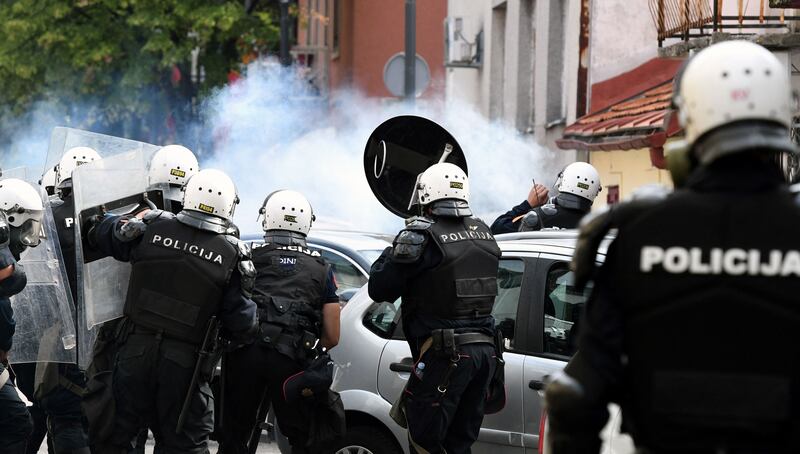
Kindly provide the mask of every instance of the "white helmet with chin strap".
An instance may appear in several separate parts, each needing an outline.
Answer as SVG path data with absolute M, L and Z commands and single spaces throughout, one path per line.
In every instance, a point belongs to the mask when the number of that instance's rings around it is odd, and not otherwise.
M 448 199 L 461 201 L 469 203 L 469 182 L 466 173 L 457 165 L 445 162 L 434 164 L 418 176 L 414 194 L 413 193 L 409 208 L 415 205 L 425 206 L 436 201 Z
M 261 217 L 263 215 L 262 227 L 265 232 L 276 230 L 295 232 L 303 235 L 307 235 L 315 218 L 312 207 L 304 195 L 298 192 L 290 190 L 279 190 L 268 195 L 259 211 Z
M 556 185 L 556 189 L 561 193 L 566 193 L 573 194 L 593 202 L 596 197 L 602 188 L 598 171 L 590 164 L 583 162 L 576 162 L 567 166 L 559 175 Z
M 161 184 L 169 184 L 175 186 L 182 187 L 188 180 L 191 177 L 199 171 L 199 166 L 197 158 L 192 151 L 185 147 L 180 145 L 167 145 L 162 147 L 152 156 L 148 171 L 148 180 L 150 186 Z
M 55 184 L 56 189 L 61 189 L 68 186 L 64 183 L 71 179 L 72 173 L 79 165 L 101 159 L 100 156 L 94 149 L 87 147 L 82 146 L 71 148 L 65 152 L 55 170 L 56 175 Z
M 776 56 L 762 46 L 747 41 L 733 40 L 715 44 L 703 50 L 689 60 L 676 79 L 676 85 L 673 102 L 679 111 L 679 121 L 685 132 L 685 144 L 690 148 L 716 131 L 720 131 L 719 141 L 704 144 L 693 152 L 702 164 L 710 162 L 723 155 L 749 150 L 758 149 L 770 151 L 795 151 L 788 136 L 793 114 L 793 100 L 789 71 Z M 734 128 L 737 123 L 742 124 L 743 128 Z
M 44 208 L 40 194 L 32 185 L 22 180 L 14 178 L 0 180 L 0 208 L 5 214 L 9 225 L 19 231 L 19 240 L 22 245 L 32 247 L 38 245 L 40 241 L 41 223 L 44 212 Z
M 48 195 L 52 195 L 55 193 L 56 179 L 56 175 L 55 168 L 49 168 L 41 177 L 40 184 L 45 190 Z
M 234 214 L 235 208 L 239 201 L 235 185 L 228 175 L 217 169 L 205 169 L 198 172 L 190 178 L 184 187 L 183 209 L 216 217 L 229 222 Z

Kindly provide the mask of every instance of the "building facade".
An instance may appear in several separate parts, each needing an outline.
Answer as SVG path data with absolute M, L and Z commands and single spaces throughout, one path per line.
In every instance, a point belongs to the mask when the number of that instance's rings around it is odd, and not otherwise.
M 352 89 L 372 98 L 394 98 L 383 82 L 385 66 L 393 56 L 404 53 L 404 31 L 405 3 L 401 0 L 385 1 L 363 0 L 297 0 L 298 16 L 297 43 L 292 50 L 295 62 L 308 68 L 309 76 L 322 93 Z M 416 2 L 416 47 L 418 56 L 426 63 L 430 76 L 430 83 L 420 96 L 424 98 L 443 98 L 445 82 L 443 39 L 447 0 L 425 0 Z

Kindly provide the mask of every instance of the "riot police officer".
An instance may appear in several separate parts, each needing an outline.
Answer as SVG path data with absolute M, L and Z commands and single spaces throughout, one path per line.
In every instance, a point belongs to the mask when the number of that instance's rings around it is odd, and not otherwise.
M 794 360 L 800 352 L 800 310 L 796 296 L 800 290 L 800 208 L 787 187 L 777 164 L 780 153 L 797 153 L 788 135 L 792 122 L 790 71 L 769 51 L 751 42 L 731 41 L 710 46 L 689 60 L 677 78 L 673 96 L 685 134 L 685 148 L 668 154 L 674 181 L 682 187 L 663 199 L 638 200 L 617 206 L 585 224 L 574 260 L 577 284 L 585 283 L 595 262 L 596 246 L 611 227 L 619 231 L 594 282 L 594 291 L 586 307 L 578 353 L 546 390 L 550 420 L 550 444 L 554 453 L 600 452 L 599 433 L 608 418 L 607 405 L 611 400 L 622 405 L 623 429 L 631 434 L 638 448 L 647 452 L 791 452 L 797 450 L 800 408 L 797 404 L 800 374 Z
M 308 247 L 306 237 L 314 219 L 312 207 L 302 194 L 288 189 L 271 193 L 265 200 L 260 210 L 263 219 L 264 243 L 253 248 L 253 260 L 257 273 L 253 299 L 258 304 L 262 338 L 253 345 L 231 352 L 226 359 L 225 419 L 222 451 L 228 454 L 244 454 L 249 452 L 246 445 L 257 421 L 260 400 L 253 397 L 268 394 L 265 402 L 271 403 L 282 433 L 287 436 L 295 454 L 311 452 L 306 446 L 309 435 L 309 415 L 305 406 L 288 403 L 284 395 L 284 381 L 306 368 L 313 357 L 313 348 L 318 341 L 323 348 L 330 349 L 338 343 L 340 305 L 334 276 L 331 268 L 322 258 L 319 252 Z
M 409 440 L 413 453 L 468 453 L 478 434 L 483 418 L 488 388 L 495 371 L 494 321 L 491 312 L 497 290 L 497 276 L 500 250 L 487 226 L 472 215 L 469 205 L 469 187 L 466 172 L 452 163 L 437 163 L 425 170 L 418 178 L 412 203 L 422 208 L 424 216 L 409 219 L 406 226 L 372 266 L 368 287 L 370 297 L 376 301 L 393 301 L 402 296 L 402 325 L 415 365 L 403 396 Z
M 56 454 L 86 454 L 90 453 L 86 424 L 80 405 L 86 381 L 85 375 L 78 365 L 63 363 L 48 363 L 44 366 L 43 381 L 37 384 L 35 399 L 47 416 L 48 435 L 52 442 Z M 75 250 L 74 221 L 74 200 L 72 192 L 72 171 L 80 165 L 100 159 L 99 155 L 94 149 L 87 147 L 74 147 L 65 152 L 55 169 L 55 188 L 57 200 L 52 200 L 53 215 L 58 235 L 58 239 L 66 270 L 69 286 L 73 301 L 77 302 L 77 262 Z
M 26 182 L 16 179 L 5 179 L 0 184 L 0 262 L 0 447 L 4 453 L 15 454 L 25 454 L 28 438 L 33 429 L 33 422 L 25 404 L 21 399 L 14 385 L 9 367 L 9 360 L 13 360 L 12 342 L 15 329 L 12 307 L 9 298 L 23 290 L 26 284 L 26 276 L 21 266 L 17 264 L 23 249 L 39 245 L 40 224 L 43 213 L 42 201 L 37 191 Z
M 207 438 L 213 429 L 213 403 L 208 382 L 216 364 L 215 343 L 220 332 L 237 342 L 248 343 L 257 329 L 255 304 L 248 298 L 254 274 L 249 248 L 234 237 L 225 235 L 238 200 L 234 184 L 227 175 L 217 170 L 206 169 L 189 178 L 184 191 L 183 210 L 176 215 L 158 210 L 144 211 L 134 216 L 106 216 L 102 222 L 90 228 L 88 239 L 97 249 L 118 259 L 133 264 L 124 311 L 131 328 L 125 333 L 115 362 L 112 379 L 116 410 L 111 437 L 96 449 L 104 453 L 125 453 L 142 427 L 149 426 L 156 438 L 156 451 L 172 453 L 207 453 Z
M 556 184 L 557 195 L 541 206 L 531 203 L 532 198 L 537 200 L 541 197 L 542 189 L 535 186 L 528 199 L 508 212 L 498 217 L 491 226 L 494 234 L 508 233 L 519 231 L 533 231 L 549 228 L 571 229 L 577 227 L 579 222 L 591 209 L 594 200 L 602 188 L 597 170 L 590 164 L 582 162 L 576 162 L 569 165 L 559 174 Z M 532 196 L 535 191 L 537 196 Z M 544 193 L 546 198 L 546 189 Z
M 107 423 L 114 419 L 113 397 L 111 387 L 111 374 L 115 357 L 119 347 L 119 333 L 125 329 L 125 318 L 107 321 L 100 327 L 92 352 L 92 360 L 87 369 L 87 391 L 84 396 L 83 407 L 88 419 L 100 423 L 89 427 L 90 442 L 94 445 L 102 442 L 108 436 L 111 426 Z M 150 159 L 148 166 L 148 197 L 158 206 L 177 215 L 182 209 L 183 187 L 189 179 L 199 171 L 198 160 L 192 151 L 180 145 L 168 145 L 160 148 Z M 143 454 L 148 436 L 148 429 L 143 427 L 137 439 L 135 452 Z

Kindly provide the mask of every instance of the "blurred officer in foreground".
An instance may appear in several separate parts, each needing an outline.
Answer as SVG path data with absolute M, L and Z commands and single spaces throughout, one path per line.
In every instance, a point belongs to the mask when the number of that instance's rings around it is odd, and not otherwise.
M 9 454 L 25 454 L 27 441 L 33 429 L 33 422 L 24 402 L 20 398 L 11 376 L 12 372 L 9 367 L 9 361 L 13 359 L 12 343 L 15 330 L 14 316 L 9 298 L 23 290 L 27 282 L 24 271 L 17 261 L 24 248 L 38 245 L 43 209 L 42 201 L 37 190 L 24 181 L 16 179 L 7 179 L 0 181 L 0 451 Z
M 558 176 L 556 183 L 557 195 L 548 201 L 546 188 L 538 184 L 534 185 L 526 201 L 515 207 L 510 211 L 498 217 L 491 226 L 494 234 L 508 233 L 520 231 L 533 231 L 549 228 L 571 229 L 577 227 L 579 222 L 591 209 L 594 200 L 602 188 L 597 170 L 590 164 L 583 162 L 576 162 L 567 166 Z
M 473 216 L 469 206 L 469 187 L 466 172 L 452 163 L 439 163 L 428 168 L 418 178 L 412 204 L 420 206 L 424 217 L 409 218 L 406 226 L 372 266 L 368 287 L 370 296 L 376 301 L 393 301 L 402 296 L 403 329 L 411 350 L 415 366 L 404 393 L 404 408 L 412 452 L 461 454 L 469 452 L 479 433 L 490 383 L 495 373 L 495 326 L 491 312 L 497 292 L 497 276 L 500 251 L 487 225 Z
M 673 98 L 686 134 L 686 149 L 673 151 L 667 156 L 676 186 L 684 186 L 662 200 L 642 199 L 619 205 L 585 223 L 573 263 L 578 286 L 595 277 L 594 292 L 586 307 L 578 353 L 546 389 L 550 420 L 549 443 L 554 453 L 600 452 L 599 433 L 608 419 L 607 403 L 618 402 L 623 410 L 623 427 L 643 452 L 792 452 L 800 445 L 800 367 L 795 359 L 800 356 L 800 235 L 800 208 L 785 183 L 776 158 L 782 153 L 797 153 L 788 136 L 793 114 L 789 72 L 771 52 L 750 42 L 730 41 L 711 46 L 691 59 L 677 78 Z M 592 275 L 597 245 L 611 227 L 619 231 L 597 276 Z
M 301 404 L 287 402 L 284 383 L 291 377 L 306 369 L 314 357 L 314 348 L 318 341 L 326 350 L 334 347 L 339 341 L 339 299 L 336 293 L 337 288 L 331 267 L 323 260 L 319 252 L 308 248 L 306 238 L 314 218 L 312 207 L 303 195 L 295 191 L 281 190 L 268 195 L 259 213 L 263 216 L 264 243 L 253 249 L 253 261 L 257 272 L 253 299 L 258 305 L 262 339 L 252 345 L 231 352 L 226 359 L 225 421 L 222 428 L 225 439 L 221 446 L 225 454 L 244 454 L 248 452 L 247 443 L 256 424 L 260 401 L 258 397 L 267 393 L 282 433 L 288 437 L 294 454 L 313 452 L 306 448 L 311 416 Z
M 249 343 L 257 330 L 255 305 L 249 298 L 254 276 L 249 248 L 237 239 L 226 234 L 238 200 L 235 187 L 229 177 L 220 171 L 208 169 L 191 176 L 184 189 L 183 210 L 176 215 L 160 210 L 146 210 L 134 216 L 107 216 L 87 233 L 88 239 L 95 247 L 119 260 L 131 262 L 132 268 L 124 312 L 130 327 L 123 335 L 112 374 L 116 413 L 111 436 L 106 444 L 95 447 L 101 453 L 127 453 L 141 428 L 148 427 L 154 432 L 157 453 L 207 453 L 207 439 L 213 428 L 213 400 L 208 383 L 218 359 L 217 339 L 222 334 L 239 343 Z
M 80 404 L 86 381 L 84 373 L 77 364 L 57 363 L 48 363 L 36 367 L 44 367 L 43 381 L 37 384 L 35 399 L 47 416 L 48 438 L 52 440 L 56 454 L 86 454 L 90 453 L 87 429 Z M 58 235 L 58 239 L 67 274 L 70 291 L 74 302 L 78 302 L 77 289 L 77 264 L 75 244 L 74 217 L 74 198 L 72 190 L 72 172 L 80 165 L 100 159 L 97 151 L 87 147 L 74 147 L 65 152 L 55 170 L 55 191 L 57 199 L 51 201 L 53 214 Z M 43 184 L 48 184 L 43 177 Z

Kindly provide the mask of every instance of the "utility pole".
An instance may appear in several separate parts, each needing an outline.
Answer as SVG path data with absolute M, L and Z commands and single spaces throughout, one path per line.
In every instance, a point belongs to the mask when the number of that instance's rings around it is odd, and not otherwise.
M 416 24 L 415 20 L 416 12 L 416 0 L 405 0 L 405 57 L 404 61 L 405 65 L 404 80 L 404 96 L 406 101 L 410 103 L 414 103 L 416 90 L 415 83 L 416 75 L 415 71 L 416 67 Z
M 289 51 L 289 29 L 290 25 L 289 14 L 289 4 L 290 0 L 279 0 L 280 12 L 280 63 L 284 66 L 291 66 L 291 59 Z

